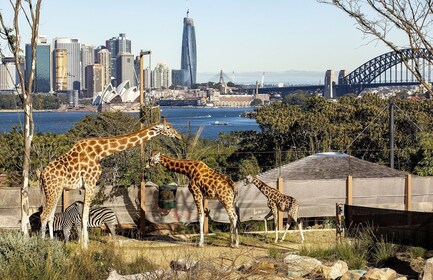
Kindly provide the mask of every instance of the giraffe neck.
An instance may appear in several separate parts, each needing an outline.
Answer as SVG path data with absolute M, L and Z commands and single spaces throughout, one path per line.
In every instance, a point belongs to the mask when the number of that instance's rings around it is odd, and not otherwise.
M 162 165 L 169 170 L 178 173 L 183 174 L 189 177 L 190 178 L 194 173 L 197 166 L 197 162 L 193 160 L 183 160 L 171 158 L 165 155 L 160 154 L 160 164 Z
M 275 191 L 275 189 L 271 187 L 257 178 L 255 176 L 253 179 L 253 184 L 266 196 L 267 196 L 271 193 Z
M 95 141 L 94 148 L 95 152 L 102 158 L 106 157 L 118 152 L 137 146 L 160 134 L 160 130 L 156 129 L 154 125 L 129 134 L 121 135 L 113 137 L 109 137 L 94 139 L 89 139 L 88 142 L 91 146 L 92 144 L 91 140 Z

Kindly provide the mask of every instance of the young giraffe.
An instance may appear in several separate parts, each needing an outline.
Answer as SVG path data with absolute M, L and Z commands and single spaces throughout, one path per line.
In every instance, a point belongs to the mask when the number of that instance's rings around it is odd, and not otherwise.
M 189 179 L 189 183 L 188 187 L 193 196 L 198 212 L 200 228 L 200 240 L 198 245 L 202 248 L 204 241 L 204 199 L 218 199 L 227 211 L 231 223 L 230 230 L 230 245 L 233 245 L 233 231 L 236 237 L 235 246 L 239 247 L 238 230 L 237 224 L 238 220 L 238 216 L 235 210 L 235 204 L 238 192 L 238 189 L 234 182 L 228 177 L 217 172 L 207 166 L 204 162 L 195 160 L 183 160 L 171 158 L 156 151 L 152 151 L 151 156 L 148 161 L 148 166 L 154 166 L 159 163 L 169 170 L 186 175 Z
M 163 117 L 161 123 L 152 125 L 133 133 L 111 137 L 95 138 L 91 138 L 79 140 L 67 153 L 52 161 L 46 166 L 42 174 L 42 182 L 46 198 L 46 202 L 41 215 L 41 234 L 44 238 L 47 223 L 48 221 L 50 238 L 53 238 L 53 222 L 55 210 L 63 189 L 70 190 L 84 188 L 85 192 L 82 220 L 83 229 L 80 239 L 83 248 L 87 250 L 88 242 L 88 237 L 87 226 L 88 222 L 90 205 L 96 183 L 100 176 L 102 171 L 100 161 L 104 158 L 115 153 L 134 147 L 160 134 L 180 139 L 180 135 Z
M 299 206 L 298 201 L 294 198 L 281 193 L 276 189 L 268 185 L 254 176 L 248 175 L 245 180 L 245 185 L 252 183 L 266 196 L 268 200 L 267 204 L 271 211 L 264 217 L 265 227 L 265 231 L 267 234 L 267 219 L 273 215 L 274 216 L 275 230 L 275 244 L 278 240 L 278 229 L 277 216 L 278 210 L 280 211 L 287 212 L 288 216 L 286 227 L 281 241 L 283 241 L 290 226 L 291 220 L 293 219 L 297 225 L 300 231 L 302 243 L 304 240 L 302 229 L 302 223 L 298 217 L 298 210 Z

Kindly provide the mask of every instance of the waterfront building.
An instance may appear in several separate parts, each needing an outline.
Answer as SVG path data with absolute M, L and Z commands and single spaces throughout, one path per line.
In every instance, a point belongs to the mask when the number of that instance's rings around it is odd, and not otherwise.
M 124 82 L 124 81 L 129 80 L 130 84 L 131 87 L 136 86 L 136 82 L 134 66 L 134 55 L 128 52 L 123 52 L 118 55 L 117 62 L 116 71 L 117 69 L 117 75 L 116 81 L 117 79 L 117 84 L 119 85 Z
M 47 93 L 51 91 L 51 48 L 50 44 L 47 44 L 47 40 L 46 36 L 40 36 L 36 41 L 36 57 L 33 86 L 33 91 L 37 93 Z M 25 77 L 26 83 L 27 85 L 30 73 L 30 67 L 32 60 L 32 48 L 31 44 L 25 44 L 25 59 L 26 65 L 25 70 Z
M 101 49 L 98 53 L 96 63 L 100 64 L 103 66 L 104 70 L 104 86 L 110 84 L 111 82 L 112 75 L 111 60 L 111 53 L 106 49 Z
M 103 92 L 105 85 L 105 79 L 104 66 L 100 64 L 94 64 L 92 65 L 88 65 L 86 68 L 86 72 L 87 86 L 88 84 L 86 97 L 92 97 L 93 99 L 99 94 Z
M 94 54 L 94 46 L 92 45 L 82 44 L 81 49 L 81 78 L 82 76 L 81 90 L 86 90 L 88 87 L 87 82 L 86 71 L 86 67 L 95 63 Z
M 153 81 L 153 88 L 169 88 L 172 84 L 172 76 L 171 69 L 164 63 L 158 63 L 153 71 L 153 77 L 152 75 Z
M 54 50 L 59 49 L 65 49 L 67 54 L 66 56 L 67 62 L 67 90 L 81 90 L 81 69 L 80 65 L 81 51 L 81 45 L 78 38 L 54 38 Z M 54 68 L 58 67 L 55 64 Z
M 13 93 L 17 93 L 16 90 L 17 81 L 16 75 L 17 69 L 16 64 L 13 58 L 5 57 L 4 57 L 1 64 L 0 65 L 0 93 L 4 93 L 8 94 Z
M 175 69 L 177 70 L 172 70 L 172 85 L 176 86 L 174 87 L 184 86 L 184 82 L 186 78 L 187 74 L 187 70 L 179 69 Z
M 122 53 L 126 52 L 128 53 L 132 53 L 132 46 L 131 42 L 132 41 L 127 38 L 125 33 L 120 33 L 118 37 L 113 37 L 110 39 L 106 40 L 106 47 L 111 54 L 111 72 L 114 78 L 113 85 L 117 85 L 121 83 L 122 82 L 117 82 L 117 74 L 118 72 L 116 68 L 117 66 L 117 59 L 119 54 Z
M 67 73 L 68 69 L 67 64 L 68 64 L 67 57 L 67 50 L 65 49 L 55 49 L 53 53 L 54 57 L 54 61 L 53 76 L 54 83 L 53 87 L 54 91 L 66 91 L 68 88 L 68 77 Z
M 187 13 L 187 17 L 184 18 L 183 34 L 182 39 L 181 67 L 181 70 L 185 71 L 184 79 L 182 85 L 187 86 L 190 88 L 196 83 L 197 69 L 197 53 L 196 42 L 195 29 L 193 19 L 188 17 L 189 10 Z

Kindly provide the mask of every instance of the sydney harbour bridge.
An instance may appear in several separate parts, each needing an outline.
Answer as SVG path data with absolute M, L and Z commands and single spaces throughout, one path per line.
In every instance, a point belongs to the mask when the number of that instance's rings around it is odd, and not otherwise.
M 289 94 L 301 90 L 307 92 L 312 92 L 321 93 L 326 98 L 334 98 L 342 96 L 349 93 L 360 95 L 364 89 L 383 87 L 402 86 L 419 85 L 420 83 L 413 73 L 406 67 L 405 63 L 409 64 L 411 68 L 416 70 L 423 78 L 427 82 L 431 85 L 433 78 L 432 68 L 433 56 L 427 49 L 403 49 L 398 53 L 394 51 L 383 54 L 374 58 L 347 74 L 346 70 L 339 71 L 337 79 L 332 70 L 327 70 L 325 74 L 324 84 L 320 85 L 294 85 L 279 87 L 259 87 L 256 89 L 250 89 L 251 93 L 258 91 L 258 93 L 272 93 Z

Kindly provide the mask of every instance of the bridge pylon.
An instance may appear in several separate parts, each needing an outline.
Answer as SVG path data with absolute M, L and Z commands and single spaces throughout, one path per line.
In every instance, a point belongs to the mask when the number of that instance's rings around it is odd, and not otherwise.
M 328 99 L 332 99 L 336 97 L 335 90 L 335 83 L 336 85 L 335 75 L 333 70 L 327 70 L 325 74 L 324 83 L 324 95 L 323 93 L 324 98 Z

